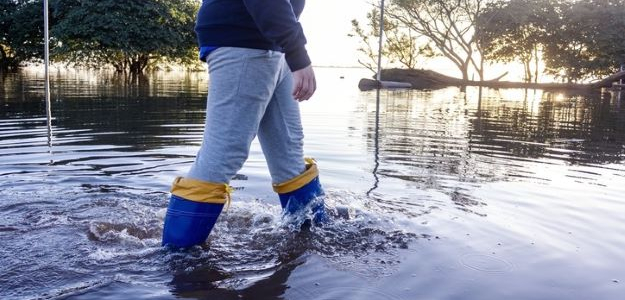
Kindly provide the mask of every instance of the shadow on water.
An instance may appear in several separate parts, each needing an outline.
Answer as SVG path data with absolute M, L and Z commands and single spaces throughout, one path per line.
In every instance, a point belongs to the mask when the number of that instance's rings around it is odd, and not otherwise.
M 228 299 L 277 299 L 286 294 L 289 287 L 287 282 L 294 270 L 306 262 L 306 254 L 309 250 L 310 234 L 305 232 L 290 237 L 283 249 L 270 248 L 265 251 L 276 251 L 277 255 L 273 265 L 264 270 L 257 270 L 239 271 L 238 274 L 222 270 L 212 264 L 197 267 L 192 270 L 175 273 L 172 280 L 169 284 L 172 294 L 180 298 L 193 299 L 205 299 L 209 298 Z M 247 276 L 251 278 L 257 277 L 251 283 L 239 278 Z M 308 297 L 298 297 L 298 299 L 308 299 Z

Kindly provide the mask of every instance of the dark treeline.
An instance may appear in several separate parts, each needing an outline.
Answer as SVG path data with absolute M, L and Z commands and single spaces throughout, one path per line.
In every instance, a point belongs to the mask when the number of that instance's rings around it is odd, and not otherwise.
M 193 29 L 195 16 L 200 2 L 193 0 L 139 0 L 127 1 L 105 0 L 50 0 L 51 57 L 53 61 L 67 63 L 71 65 L 94 67 L 111 66 L 120 72 L 141 73 L 149 66 L 159 62 L 190 63 L 196 59 L 196 43 Z M 41 61 L 43 54 L 43 0 L 0 0 L 0 70 L 14 70 L 28 62 Z
M 462 79 L 469 80 L 474 73 L 480 80 L 484 80 L 485 69 L 493 62 L 521 62 L 525 70 L 525 82 L 538 82 L 542 74 L 552 75 L 564 82 L 577 82 L 614 73 L 625 61 L 625 0 L 389 0 L 385 27 L 386 43 L 382 53 L 390 61 L 396 62 L 410 69 L 415 68 L 418 61 L 435 56 L 443 56 L 458 68 Z M 196 61 L 196 44 L 193 29 L 194 19 L 200 0 L 142 0 L 126 1 L 104 0 L 50 0 L 51 20 L 51 51 L 53 61 L 88 67 L 112 66 L 119 72 L 141 73 L 147 68 L 160 62 L 191 63 Z M 43 56 L 43 27 L 42 0 L 0 0 L 0 70 L 14 70 L 29 62 L 40 61 Z M 363 46 L 359 49 L 369 60 L 361 63 L 372 69 L 375 64 L 379 11 L 375 9 L 368 14 L 369 23 L 366 27 L 353 20 L 353 35 L 363 40 Z
M 494 62 L 521 62 L 525 68 L 525 82 L 538 82 L 541 74 L 552 75 L 563 82 L 572 83 L 616 73 L 625 61 L 625 0 L 391 0 L 387 8 L 387 14 L 384 22 L 386 43 L 382 53 L 389 61 L 398 63 L 409 69 L 413 69 L 417 60 L 433 56 L 444 56 L 457 67 L 464 80 L 469 80 L 471 72 L 483 80 L 487 65 Z M 379 11 L 374 7 L 367 17 L 369 22 L 364 26 L 354 19 L 352 36 L 361 39 L 363 47 L 358 50 L 368 59 L 360 63 L 372 69 L 377 47 L 373 41 L 377 39 L 379 27 Z

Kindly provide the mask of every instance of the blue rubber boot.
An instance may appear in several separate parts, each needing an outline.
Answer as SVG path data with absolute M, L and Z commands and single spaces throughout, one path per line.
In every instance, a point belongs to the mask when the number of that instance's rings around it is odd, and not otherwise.
M 315 161 L 311 159 L 306 159 L 306 171 L 297 177 L 285 182 L 273 185 L 274 190 L 278 193 L 283 210 L 285 214 L 311 214 L 313 222 L 318 225 L 328 222 L 328 218 L 325 211 L 325 206 L 323 198 L 325 194 L 319 181 L 318 168 Z
M 174 181 L 171 192 L 172 193 L 164 223 L 162 245 L 177 248 L 185 248 L 204 243 L 214 226 L 225 204 L 230 202 L 230 198 L 231 188 L 225 184 L 220 184 L 179 177 Z

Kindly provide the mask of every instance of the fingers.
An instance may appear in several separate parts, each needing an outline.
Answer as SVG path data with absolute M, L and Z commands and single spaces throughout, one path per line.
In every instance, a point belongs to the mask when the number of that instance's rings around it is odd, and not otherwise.
M 298 98 L 296 98 L 297 100 L 302 101 L 308 100 L 310 98 L 311 94 L 310 92 L 311 86 L 310 78 L 307 76 L 303 79 L 301 92 Z
M 311 96 L 312 97 L 316 91 L 317 87 L 316 79 L 316 75 L 315 77 L 313 73 L 312 81 L 313 83 L 313 87 L 312 91 Z
M 293 72 L 293 78 L 294 84 L 293 95 L 294 99 L 301 102 L 310 99 L 316 90 L 316 80 L 314 72 L 311 66 L 306 67 L 306 68 Z
M 293 78 L 294 80 L 294 86 L 292 96 L 297 100 L 299 100 L 302 92 L 303 82 L 303 78 L 302 78 L 298 76 L 294 76 Z
M 303 95 L 301 100 L 309 100 L 313 95 L 316 90 L 316 82 L 314 74 L 312 76 L 308 78 L 307 83 L 305 86 L 307 88 L 304 90 L 307 92 Z

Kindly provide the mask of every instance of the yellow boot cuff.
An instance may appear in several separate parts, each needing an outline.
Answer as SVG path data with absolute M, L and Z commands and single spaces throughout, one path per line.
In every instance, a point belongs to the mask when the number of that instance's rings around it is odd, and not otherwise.
M 289 193 L 298 189 L 309 183 L 316 178 L 319 174 L 318 168 L 316 162 L 310 158 L 306 158 L 306 171 L 294 178 L 285 182 L 277 184 L 273 184 L 273 188 L 276 193 L 281 194 Z
M 222 204 L 230 203 L 231 197 L 232 189 L 229 185 L 202 181 L 189 178 L 177 177 L 174 181 L 172 186 L 171 193 L 176 196 L 192 201 L 205 203 Z

